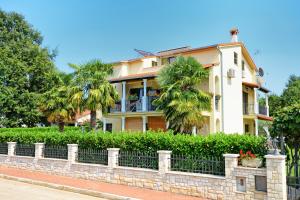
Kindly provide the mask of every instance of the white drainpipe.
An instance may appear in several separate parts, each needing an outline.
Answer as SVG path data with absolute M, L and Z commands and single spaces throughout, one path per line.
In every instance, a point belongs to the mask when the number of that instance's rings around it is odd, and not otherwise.
M 222 104 L 221 109 L 222 107 L 221 112 L 221 131 L 224 132 L 224 93 L 223 78 L 224 80 L 223 75 L 223 56 L 222 52 L 219 47 L 218 45 L 217 48 L 220 53 L 220 61 L 221 77 L 221 100 Z

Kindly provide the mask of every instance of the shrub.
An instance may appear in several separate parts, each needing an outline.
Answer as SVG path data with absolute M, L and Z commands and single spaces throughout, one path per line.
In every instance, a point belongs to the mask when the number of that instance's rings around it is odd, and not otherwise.
M 125 151 L 155 152 L 158 150 L 171 150 L 175 154 L 198 156 L 215 156 L 220 157 L 225 153 L 234 153 L 238 154 L 240 150 L 246 151 L 250 151 L 259 156 L 265 155 L 267 151 L 266 140 L 264 137 L 258 137 L 247 135 L 240 135 L 236 134 L 228 135 L 222 133 L 206 136 L 175 135 L 170 132 L 157 132 L 149 131 L 146 133 L 131 132 L 117 133 L 110 133 L 96 132 L 82 133 L 80 129 L 75 127 L 73 128 L 66 128 L 65 133 L 59 133 L 56 128 L 28 128 L 6 129 L 0 129 L 0 143 L 3 143 L 11 141 L 27 144 L 32 144 L 38 142 L 43 142 L 49 145 L 64 145 L 73 143 L 78 144 L 82 148 L 86 148 L 103 149 L 115 147 Z

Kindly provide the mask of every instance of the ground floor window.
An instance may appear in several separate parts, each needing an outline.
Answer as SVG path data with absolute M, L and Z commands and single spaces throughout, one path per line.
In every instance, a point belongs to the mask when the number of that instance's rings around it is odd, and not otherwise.
M 106 126 L 106 131 L 111 132 L 112 132 L 112 123 L 107 123 Z

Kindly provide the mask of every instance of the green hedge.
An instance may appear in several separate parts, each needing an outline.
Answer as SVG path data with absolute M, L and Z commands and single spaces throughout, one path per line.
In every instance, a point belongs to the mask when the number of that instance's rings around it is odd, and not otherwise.
M 147 133 L 105 133 L 101 132 L 95 133 L 82 133 L 80 129 L 74 128 L 66 128 L 65 133 L 59 133 L 56 128 L 18 128 L 16 129 L 0 129 L 0 143 L 11 141 L 27 144 L 31 144 L 37 142 L 43 142 L 50 145 L 64 145 L 72 143 L 78 144 L 84 148 L 91 148 L 104 149 L 113 147 L 120 148 L 125 151 L 155 152 L 158 150 L 171 150 L 176 154 L 186 154 L 196 156 L 221 156 L 225 153 L 239 153 L 240 149 L 244 151 L 251 150 L 252 152 L 261 156 L 265 155 L 267 151 L 265 138 L 246 135 L 228 135 L 219 133 L 214 135 L 204 136 L 174 135 L 170 132 L 168 133 L 147 131 Z

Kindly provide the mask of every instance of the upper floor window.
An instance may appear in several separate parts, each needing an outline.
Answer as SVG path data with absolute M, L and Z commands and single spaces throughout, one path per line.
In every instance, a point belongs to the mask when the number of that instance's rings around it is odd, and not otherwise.
M 242 71 L 246 70 L 245 69 L 245 63 L 246 62 L 242 61 Z
M 234 54 L 234 64 L 236 64 L 237 66 L 238 62 L 238 55 L 235 51 Z
M 161 59 L 161 63 L 162 65 L 174 63 L 172 62 L 176 61 L 176 57 L 166 57 L 168 58 L 163 58 Z
M 152 67 L 154 67 L 158 65 L 159 64 L 155 61 L 152 61 Z

